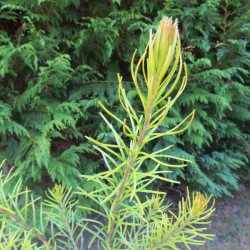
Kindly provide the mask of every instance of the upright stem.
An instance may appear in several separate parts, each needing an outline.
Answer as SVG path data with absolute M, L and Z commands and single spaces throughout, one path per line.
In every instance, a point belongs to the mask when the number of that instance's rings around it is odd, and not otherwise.
M 229 15 L 228 14 L 228 2 L 226 2 L 225 11 L 224 22 L 223 29 L 222 27 L 223 33 L 222 42 L 224 43 L 225 42 L 226 34 L 227 23 L 227 19 Z
M 224 19 L 224 23 L 222 28 L 221 28 L 223 32 L 222 39 L 222 43 L 225 43 L 226 37 L 226 32 L 227 26 L 228 16 L 229 18 L 230 14 L 228 14 L 228 5 L 229 5 L 227 1 L 226 3 L 225 10 Z M 219 68 L 221 64 L 221 59 L 220 59 L 217 64 L 217 65 L 215 66 Z M 223 44 L 222 47 L 224 46 Z
M 67 228 L 67 230 L 73 245 L 75 250 L 78 250 L 78 248 L 75 241 L 73 236 L 71 232 L 70 226 L 66 215 L 65 214 L 65 210 L 63 205 L 61 203 L 60 206 L 64 219 L 65 224 Z
M 153 106 L 153 93 L 150 99 L 147 115 L 147 119 L 145 122 L 136 144 L 133 148 L 128 165 L 127 165 L 123 179 L 123 181 L 119 189 L 113 212 L 113 218 L 111 222 L 108 238 L 108 244 L 111 248 L 111 240 L 113 232 L 115 220 L 115 218 L 123 190 L 128 177 L 130 171 L 135 159 L 136 159 L 138 153 L 137 150 L 141 145 L 142 143 L 149 124 L 152 112 Z

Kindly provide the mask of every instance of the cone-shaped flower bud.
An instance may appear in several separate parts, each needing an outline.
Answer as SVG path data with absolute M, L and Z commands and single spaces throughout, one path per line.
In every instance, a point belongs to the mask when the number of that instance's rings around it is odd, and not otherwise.
M 183 64 L 182 60 L 181 47 L 177 19 L 173 22 L 172 18 L 164 17 L 163 16 L 158 29 L 155 35 L 150 29 L 149 42 L 143 54 L 134 69 L 134 62 L 136 50 L 131 61 L 131 71 L 133 80 L 144 109 L 145 120 L 148 124 L 153 119 L 148 129 L 158 127 L 164 120 L 167 115 L 168 111 L 180 95 L 181 95 L 185 88 L 187 83 L 187 71 L 185 63 Z M 140 67 L 142 67 L 142 71 L 147 89 L 147 96 L 144 95 L 142 88 L 138 82 L 138 72 Z M 178 83 L 181 76 L 183 65 L 185 74 L 177 91 L 173 92 L 177 86 Z M 187 118 L 191 117 L 191 120 L 187 127 L 182 130 L 178 130 L 172 133 L 184 131 L 191 123 L 194 116 L 194 111 Z M 155 112 L 157 106 L 165 101 L 165 105 Z
M 163 17 L 161 21 L 158 29 L 154 37 L 153 36 L 152 31 L 150 31 L 149 51 L 148 60 L 148 80 L 153 79 L 159 83 L 166 74 L 175 54 L 176 47 L 178 35 L 177 19 L 174 23 L 171 18 Z

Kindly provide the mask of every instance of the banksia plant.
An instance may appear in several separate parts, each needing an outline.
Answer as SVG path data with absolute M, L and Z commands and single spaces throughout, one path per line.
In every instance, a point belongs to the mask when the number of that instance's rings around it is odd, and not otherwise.
M 167 136 L 184 132 L 191 125 L 195 112 L 194 110 L 176 126 L 164 132 L 159 132 L 158 129 L 163 123 L 167 123 L 167 116 L 170 109 L 186 87 L 187 81 L 187 69 L 182 60 L 180 40 L 177 19 L 174 23 L 171 18 L 163 17 L 155 35 L 150 29 L 149 41 L 142 55 L 135 66 L 136 50 L 131 61 L 131 68 L 132 78 L 140 100 L 143 111 L 142 113 L 131 104 L 125 90 L 122 85 L 122 78 L 118 73 L 118 97 L 126 115 L 122 121 L 101 103 L 98 103 L 108 115 L 121 125 L 122 131 L 116 131 L 105 115 L 100 114 L 114 135 L 114 144 L 105 144 L 87 136 L 87 138 L 94 143 L 94 147 L 102 156 L 108 170 L 91 176 L 81 175 L 85 180 L 92 183 L 95 188 L 92 192 L 86 192 L 81 186 L 75 194 L 87 197 L 96 203 L 99 209 L 85 207 L 72 200 L 71 191 L 66 189 L 65 185 L 57 185 L 47 193 L 48 199 L 40 208 L 40 226 L 33 222 L 33 228 L 27 226 L 29 221 L 25 219 L 24 228 L 20 223 L 29 206 L 33 207 L 30 212 L 35 219 L 35 200 L 24 199 L 24 204 L 13 221 L 15 212 L 10 204 L 6 206 L 4 202 L 8 199 L 4 196 L 1 200 L 0 209 L 2 221 L 10 220 L 12 215 L 13 226 L 16 222 L 20 227 L 11 227 L 9 236 L 14 233 L 21 234 L 26 230 L 30 229 L 24 240 L 28 241 L 30 235 L 43 243 L 44 248 L 79 249 L 88 249 L 95 241 L 100 249 L 163 249 L 167 248 L 178 249 L 176 244 L 183 243 L 189 250 L 191 245 L 201 245 L 205 242 L 201 239 L 211 239 L 212 235 L 205 233 L 202 224 L 208 224 L 207 220 L 214 210 L 214 203 L 209 207 L 210 197 L 206 197 L 199 193 L 190 195 L 187 188 L 187 197 L 179 203 L 179 212 L 176 214 L 171 211 L 170 204 L 166 202 L 164 192 L 149 190 L 149 185 L 157 179 L 169 182 L 178 183 L 168 178 L 171 168 L 178 167 L 186 167 L 189 161 L 166 153 L 175 145 L 170 145 L 155 152 L 146 152 L 145 145 L 160 137 Z M 89 211 L 104 218 L 100 221 L 90 218 L 79 219 L 79 211 Z M 82 237 L 84 229 L 94 235 L 88 246 L 84 245 Z M 150 160 L 155 164 L 151 171 L 144 172 L 142 166 Z M 50 226 L 52 236 L 46 240 L 45 229 Z M 20 190 L 15 189 L 16 193 L 12 193 L 15 197 L 23 195 Z M 2 223 L 2 232 L 8 231 L 3 227 L 7 223 Z M 180 76 L 184 67 L 184 77 Z M 144 84 L 140 81 L 142 74 Z M 85 223 L 91 223 L 90 227 Z M 21 239 L 17 244 L 21 245 Z

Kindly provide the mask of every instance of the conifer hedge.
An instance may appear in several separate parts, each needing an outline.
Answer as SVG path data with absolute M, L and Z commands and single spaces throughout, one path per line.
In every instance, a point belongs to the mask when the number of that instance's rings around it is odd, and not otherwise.
M 91 0 L 40 0 L 36 1 L 18 0 L 0 0 L 0 162 L 6 158 L 5 171 L 14 165 L 26 183 L 34 187 L 38 185 L 43 189 L 54 182 L 62 182 L 73 187 L 83 185 L 87 192 L 95 187 L 81 182 L 79 174 L 93 174 L 102 170 L 104 164 L 101 156 L 92 150 L 91 144 L 84 137 L 90 136 L 106 143 L 112 142 L 114 138 L 98 114 L 100 110 L 98 100 L 120 117 L 121 108 L 118 104 L 117 89 L 117 71 L 123 76 L 124 86 L 133 105 L 140 107 L 140 103 L 129 80 L 130 59 L 136 47 L 141 55 L 147 41 L 149 29 L 156 26 L 163 15 L 180 19 L 180 29 L 184 60 L 187 64 L 189 75 L 188 84 L 185 92 L 172 109 L 161 128 L 164 132 L 168 126 L 173 127 L 195 108 L 196 116 L 189 130 L 181 136 L 164 137 L 148 146 L 148 152 L 156 151 L 174 143 L 173 156 L 193 160 L 186 169 L 175 168 L 169 178 L 188 184 L 190 188 L 210 193 L 215 196 L 230 195 L 230 190 L 240 189 L 239 180 L 249 175 L 249 163 L 250 125 L 250 86 L 248 78 L 249 62 L 249 54 L 247 50 L 250 33 L 248 0 L 244 0 L 164 1 L 157 0 L 151 1 L 113 0 L 109 1 Z M 149 161 L 144 167 L 145 171 L 153 169 Z

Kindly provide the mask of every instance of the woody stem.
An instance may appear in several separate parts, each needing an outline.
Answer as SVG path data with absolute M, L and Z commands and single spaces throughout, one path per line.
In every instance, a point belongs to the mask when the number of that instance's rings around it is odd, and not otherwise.
M 122 183 L 119 189 L 113 212 L 113 218 L 111 222 L 108 238 L 108 244 L 111 248 L 111 240 L 113 232 L 115 220 L 115 218 L 120 200 L 124 189 L 125 184 L 127 180 L 129 173 L 134 162 L 138 154 L 137 152 L 141 145 L 144 139 L 148 126 L 149 125 L 153 107 L 153 100 L 152 95 L 149 102 L 149 105 L 147 114 L 147 118 L 140 134 L 137 142 L 133 148 L 131 156 L 128 164 L 126 168 Z

